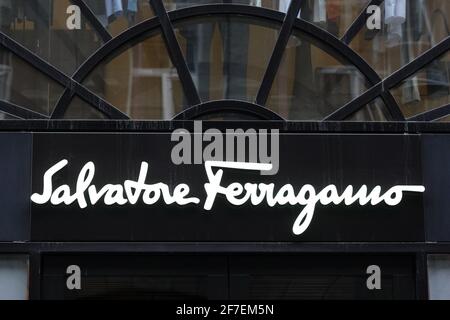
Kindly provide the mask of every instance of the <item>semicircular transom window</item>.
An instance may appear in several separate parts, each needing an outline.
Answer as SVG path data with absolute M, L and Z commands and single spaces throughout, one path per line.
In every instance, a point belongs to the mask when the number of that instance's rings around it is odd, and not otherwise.
M 379 28 L 371 29 L 365 21 L 371 0 L 306 0 L 298 2 L 286 0 L 12 0 L 0 1 L 0 119 L 110 119 L 162 120 L 181 119 L 238 120 L 267 119 L 275 120 L 352 121 L 447 121 L 450 113 L 450 55 L 448 51 L 450 40 L 450 1 L 439 0 L 375 1 L 380 5 Z M 79 22 L 74 5 L 79 8 Z

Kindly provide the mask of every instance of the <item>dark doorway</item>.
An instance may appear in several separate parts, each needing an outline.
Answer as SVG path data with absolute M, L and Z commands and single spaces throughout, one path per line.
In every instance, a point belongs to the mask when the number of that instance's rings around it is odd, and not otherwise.
M 222 299 L 415 299 L 415 270 L 413 256 L 400 256 L 337 254 L 280 255 L 272 254 L 220 255 L 216 254 L 142 255 L 123 255 L 92 254 L 88 255 L 47 255 L 43 257 L 42 299 L 143 299 L 155 300 L 166 299 L 193 299 L 197 300 Z M 70 265 L 80 266 L 81 274 L 81 290 L 68 290 L 66 282 L 69 276 L 66 272 Z M 381 273 L 381 290 L 369 290 L 367 286 L 367 268 L 372 265 L 379 266 Z

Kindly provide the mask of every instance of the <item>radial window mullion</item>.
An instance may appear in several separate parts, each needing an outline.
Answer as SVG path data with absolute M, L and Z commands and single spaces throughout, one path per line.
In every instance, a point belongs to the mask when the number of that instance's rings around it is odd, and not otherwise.
M 271 58 L 267 69 L 262 81 L 262 83 L 256 98 L 256 103 L 260 105 L 265 105 L 269 96 L 270 92 L 278 70 L 281 64 L 282 59 L 288 42 L 291 35 L 292 31 L 296 18 L 299 14 L 303 0 L 295 0 L 290 2 L 291 3 L 280 31 L 280 33 Z
M 347 30 L 341 39 L 345 44 L 349 45 L 356 36 L 362 29 L 367 22 L 367 18 L 368 16 L 367 11 L 369 7 L 375 5 L 375 6 L 379 6 L 385 1 L 383 0 L 371 0 L 364 8 L 357 18 Z
M 112 37 L 108 30 L 107 30 L 99 20 L 94 13 L 85 2 L 84 0 L 70 0 L 73 4 L 78 6 L 80 9 L 82 13 L 100 36 L 104 42 L 107 42 L 112 39 Z
M 159 18 L 164 40 L 165 40 L 168 52 L 173 64 L 177 70 L 184 90 L 185 95 L 189 105 L 192 106 L 200 104 L 201 100 L 198 91 L 196 87 L 177 39 L 171 22 L 166 9 L 162 1 L 163 0 L 151 0 L 151 4 L 155 15 Z

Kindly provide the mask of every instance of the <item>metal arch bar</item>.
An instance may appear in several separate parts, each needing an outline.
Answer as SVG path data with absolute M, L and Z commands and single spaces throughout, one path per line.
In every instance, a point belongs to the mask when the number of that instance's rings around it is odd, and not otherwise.
M 1 111 L 18 118 L 27 120 L 30 119 L 48 119 L 50 118 L 40 113 L 35 112 L 17 105 L 10 102 L 4 100 L 0 100 L 0 111 Z
M 331 48 L 332 50 L 351 63 L 366 77 L 370 85 L 376 85 L 382 80 L 372 67 L 360 56 L 351 48 L 326 31 L 309 22 L 302 20 L 296 20 L 295 28 L 305 33 L 311 37 L 320 41 L 322 46 Z M 389 91 L 385 92 L 381 91 L 380 94 L 394 121 L 406 121 L 395 99 Z M 356 111 L 366 105 L 364 104 L 360 105 L 356 105 Z M 347 117 L 343 117 L 335 120 L 343 120 Z M 327 116 L 324 120 L 328 120 Z
M 450 50 L 450 36 L 448 36 L 439 43 L 425 52 L 421 55 L 408 64 L 397 71 L 383 81 L 386 89 L 390 89 L 399 84 L 400 82 L 413 75 L 432 62 Z
M 417 58 L 371 88 L 364 93 L 362 95 L 351 101 L 346 105 L 336 111 L 325 119 L 327 121 L 332 121 L 341 120 L 346 118 L 358 110 L 363 104 L 363 106 L 372 101 L 383 93 L 387 93 L 391 89 L 399 84 L 404 80 L 418 72 L 424 67 L 447 52 L 450 48 L 450 35 L 434 47 L 430 49 Z
M 420 114 L 407 119 L 409 121 L 435 121 L 450 115 L 450 104 L 448 104 L 437 108 Z
M 65 88 L 69 88 L 75 94 L 79 95 L 82 99 L 91 104 L 95 102 L 98 104 L 93 106 L 109 117 L 116 119 L 128 119 L 128 117 L 113 106 L 90 91 L 80 84 L 64 74 L 55 67 L 15 41 L 2 32 L 0 30 L 0 45 L 20 58 L 37 70 L 44 74 Z
M 149 0 L 155 14 L 159 19 L 163 35 L 167 48 L 171 60 L 177 70 L 188 104 L 191 106 L 200 104 L 201 100 L 196 86 L 193 80 L 192 75 L 188 67 L 182 51 L 175 34 L 174 28 L 162 1 L 163 0 Z
M 84 0 L 70 0 L 73 4 L 78 6 L 80 9 L 83 15 L 89 22 L 102 39 L 104 41 L 102 42 L 107 42 L 112 39 L 112 37 L 108 30 L 107 30 L 99 20 L 93 11 L 86 4 Z
M 234 14 L 258 18 L 282 24 L 285 18 L 285 14 L 269 9 L 235 4 L 231 5 L 215 4 L 217 5 L 210 5 L 191 7 L 174 11 L 168 13 L 169 17 L 172 22 L 195 17 L 207 15 Z M 311 23 L 301 20 L 297 20 L 294 25 L 294 28 L 304 32 L 322 43 L 322 45 L 328 47 L 344 57 L 359 69 L 364 76 L 368 79 L 371 84 L 377 83 L 381 80 L 377 73 L 353 50 L 338 39 Z M 98 64 L 114 52 L 114 50 L 145 33 L 159 28 L 159 22 L 157 18 L 151 18 L 129 29 L 113 39 L 97 50 L 88 60 L 83 63 L 74 75 L 73 79 L 78 82 L 82 82 L 94 68 Z M 73 95 L 67 88 L 55 109 L 52 119 L 61 117 L 64 113 Z M 392 110 L 399 109 L 389 91 L 385 96 L 392 97 L 389 101 L 385 101 L 386 105 L 391 107 Z M 400 120 L 404 120 L 403 116 Z
M 65 87 L 68 87 L 71 83 L 71 79 L 63 73 L 53 66 L 42 59 L 34 53 L 17 42 L 11 38 L 1 31 L 0 32 L 0 46 L 2 46 L 6 49 L 22 59 L 28 63 L 33 67 L 46 75 L 53 80 Z
M 226 111 L 230 111 L 250 115 L 260 120 L 281 121 L 285 121 L 279 115 L 266 108 L 259 105 L 253 104 L 248 102 L 236 100 L 221 100 L 217 101 L 213 101 L 194 106 L 182 112 L 174 117 L 173 120 L 195 120 L 203 116 L 210 115 L 221 112 Z
M 366 91 L 361 95 L 349 102 L 344 106 L 334 112 L 330 115 L 325 118 L 324 121 L 337 121 L 345 119 L 365 106 L 374 100 L 378 97 L 383 93 L 383 88 L 382 81 Z
M 147 32 L 158 29 L 160 25 L 158 17 L 153 17 L 138 24 L 115 37 L 110 41 L 106 43 L 101 47 L 87 60 L 81 65 L 79 67 L 72 77 L 74 81 L 81 83 L 89 74 L 93 69 L 119 48 L 125 44 L 141 36 Z M 63 93 L 56 105 L 53 114 L 51 115 L 51 119 L 58 119 L 63 117 L 74 95 L 72 91 L 67 88 Z
M 266 70 L 260 87 L 256 99 L 256 104 L 262 105 L 266 105 L 269 95 L 271 90 L 278 70 L 281 64 L 282 59 L 292 31 L 296 18 L 300 11 L 303 0 L 298 0 L 296 1 L 291 1 L 289 8 L 282 26 L 273 52 L 268 66 Z
M 92 106 L 103 114 L 113 119 L 120 120 L 129 120 L 130 118 L 125 114 L 121 111 L 99 96 L 95 94 L 82 85 L 74 81 L 75 87 L 75 92 L 77 96 Z
M 367 10 L 370 6 L 374 5 L 378 6 L 382 4 L 385 0 L 371 0 L 364 8 L 363 10 L 352 24 L 347 30 L 343 36 L 342 35 L 341 41 L 348 45 L 349 45 L 356 36 L 359 33 L 366 23 L 367 19 Z

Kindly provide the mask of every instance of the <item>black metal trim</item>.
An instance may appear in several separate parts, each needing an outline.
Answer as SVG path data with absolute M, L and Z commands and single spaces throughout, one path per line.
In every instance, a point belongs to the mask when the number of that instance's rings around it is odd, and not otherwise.
M 114 119 L 128 119 L 128 117 L 109 103 L 90 91 L 82 85 L 64 74 L 55 67 L 38 56 L 2 32 L 0 30 L 0 44 L 5 48 L 36 69 L 60 85 L 65 88 L 69 88 L 81 98 L 106 115 Z
M 295 21 L 300 11 L 303 0 L 298 0 L 296 1 L 291 1 L 289 8 L 282 26 L 273 52 L 268 66 L 266 70 L 260 87 L 256 99 L 256 104 L 262 105 L 266 105 L 271 89 L 284 55 L 286 47 L 289 41 Z
M 409 77 L 413 75 L 444 54 L 450 49 L 450 36 L 443 40 L 437 45 L 424 53 L 411 62 L 404 66 L 388 77 L 372 87 L 364 93 L 330 115 L 324 121 L 332 121 L 341 120 L 346 118 L 366 104 L 371 102 L 383 93 L 387 93 L 393 88 Z
M 59 84 L 65 87 L 70 87 L 71 83 L 71 79 L 62 72 L 41 58 L 37 55 L 14 40 L 1 31 L 0 32 L 0 45 L 17 56 L 48 77 Z
M 73 4 L 79 6 L 80 10 L 83 15 L 89 22 L 97 33 L 98 33 L 101 38 L 103 42 L 107 42 L 112 39 L 112 37 L 108 30 L 107 30 L 99 20 L 95 14 L 89 7 L 85 2 L 84 0 L 70 0 Z
M 16 117 L 20 119 L 48 119 L 50 118 L 44 115 L 22 107 L 4 100 L 0 100 L 0 111 L 8 114 L 12 116 Z
M 374 5 L 379 6 L 385 1 L 383 0 L 371 0 L 364 8 L 362 11 L 352 24 L 347 30 L 341 38 L 341 41 L 346 44 L 349 45 L 356 36 L 361 30 L 364 26 L 366 24 L 368 15 L 367 14 L 367 10 L 370 6 Z
M 443 106 L 437 108 L 420 114 L 407 119 L 409 121 L 435 121 L 450 115 L 450 104 Z
M 251 116 L 259 120 L 276 121 L 285 121 L 277 114 L 268 109 L 258 105 L 243 101 L 233 100 L 220 100 L 218 101 L 213 101 L 209 102 L 196 106 L 190 108 L 186 110 L 175 116 L 173 120 L 195 120 L 208 115 L 212 115 L 216 113 L 224 112 L 235 112 Z
M 150 3 L 156 15 L 159 19 L 162 32 L 170 58 L 172 62 L 177 70 L 184 92 L 186 98 L 189 106 L 197 105 L 201 103 L 201 100 L 198 91 L 186 62 L 182 51 L 175 34 L 174 28 L 162 1 L 163 0 L 152 0 Z
M 205 130 L 213 128 L 225 131 L 228 129 L 239 128 L 245 129 L 250 128 L 257 129 L 277 129 L 282 133 L 333 134 L 378 134 L 382 135 L 389 134 L 450 134 L 450 123 L 430 122 L 312 122 L 288 121 L 260 121 L 238 120 L 232 121 L 226 120 L 224 121 L 204 121 L 202 126 Z M 0 123 L 0 132 L 42 132 L 59 133 L 64 132 L 103 133 L 144 133 L 148 132 L 159 133 L 171 133 L 177 129 L 194 130 L 194 121 L 138 121 L 116 120 L 3 120 Z

